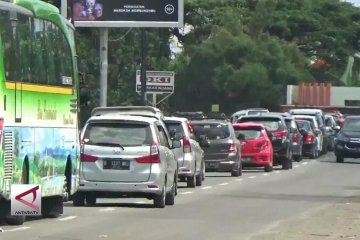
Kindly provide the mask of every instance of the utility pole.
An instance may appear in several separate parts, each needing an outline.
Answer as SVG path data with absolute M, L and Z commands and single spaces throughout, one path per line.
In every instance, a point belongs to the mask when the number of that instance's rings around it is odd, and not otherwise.
M 107 77 L 108 73 L 108 28 L 100 28 L 100 107 L 106 107 L 107 105 L 107 95 L 108 81 Z
M 146 53 L 147 49 L 146 42 L 146 32 L 142 27 L 141 32 L 141 72 L 140 76 L 141 86 L 141 93 L 142 103 L 145 107 L 147 104 L 147 95 L 146 90 L 147 92 L 146 79 Z

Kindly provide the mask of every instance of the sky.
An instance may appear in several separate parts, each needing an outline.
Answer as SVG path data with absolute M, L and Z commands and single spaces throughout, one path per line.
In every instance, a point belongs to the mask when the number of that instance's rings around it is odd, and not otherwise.
M 360 0 L 344 0 L 346 1 L 354 4 L 355 6 L 360 7 Z

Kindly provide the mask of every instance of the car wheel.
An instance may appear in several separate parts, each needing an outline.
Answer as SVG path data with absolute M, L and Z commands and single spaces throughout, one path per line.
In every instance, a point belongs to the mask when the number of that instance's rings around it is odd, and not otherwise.
M 96 203 L 96 196 L 94 194 L 90 193 L 88 193 L 85 198 L 86 200 L 86 204 L 91 205 L 95 205 Z
M 163 192 L 159 195 L 155 195 L 153 199 L 153 203 L 155 208 L 163 208 L 165 207 L 166 189 L 166 181 L 165 181 L 162 191 Z
M 240 166 L 238 166 L 237 166 L 235 171 L 234 169 L 231 173 L 231 176 L 234 177 L 239 177 L 240 175 Z
M 196 186 L 201 186 L 202 184 L 202 172 L 200 172 L 196 177 Z
M 344 157 L 340 155 L 336 155 L 336 162 L 339 163 L 343 163 L 344 161 Z
M 25 222 L 26 216 L 24 215 L 19 215 L 17 216 L 10 216 L 6 217 L 6 223 L 10 225 L 21 225 Z
M 286 170 L 290 169 L 290 162 L 288 158 L 286 157 L 284 157 L 282 163 L 282 169 Z
M 268 165 L 265 165 L 264 170 L 266 172 L 272 172 L 273 168 L 274 167 L 270 164 L 266 164 Z
M 206 173 L 205 164 L 203 161 L 202 166 L 202 181 L 204 181 L 206 177 L 205 175 Z
M 165 203 L 167 205 L 174 205 L 175 203 L 176 187 L 177 189 L 176 184 L 177 186 L 176 182 L 176 178 L 175 176 L 174 181 L 172 188 L 170 192 L 166 194 Z
M 301 161 L 303 156 L 301 155 L 296 155 L 294 156 L 293 157 L 294 161 L 299 162 Z
M 194 175 L 190 177 L 187 177 L 187 187 L 190 188 L 195 188 L 196 185 L 195 172 Z
M 85 194 L 81 192 L 76 192 L 72 197 L 73 202 L 73 206 L 84 206 L 85 202 Z

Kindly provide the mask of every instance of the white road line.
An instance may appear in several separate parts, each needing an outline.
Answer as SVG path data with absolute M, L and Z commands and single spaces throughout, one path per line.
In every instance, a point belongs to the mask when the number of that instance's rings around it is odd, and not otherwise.
M 275 174 L 280 174 L 282 172 L 278 171 L 275 171 Z
M 252 179 L 256 178 L 256 176 L 255 176 L 251 176 L 247 178 Z
M 208 186 L 200 188 L 203 190 L 210 189 L 213 187 L 211 186 Z
M 229 184 L 227 181 L 226 183 L 221 183 L 217 185 L 221 186 L 224 186 Z
M 269 173 L 264 173 L 263 176 L 269 176 Z
M 192 194 L 194 192 L 189 191 L 187 192 L 180 193 L 180 194 L 185 195 Z
M 71 220 L 77 218 L 77 216 L 68 216 L 70 217 L 66 217 L 58 219 L 58 221 L 66 221 Z
M 4 230 L 4 232 L 10 232 L 21 231 L 26 230 L 31 228 L 29 227 L 23 226 L 25 227 L 20 227 L 8 230 Z
M 301 164 L 306 165 L 308 164 L 308 162 L 304 162 Z
M 240 178 L 236 178 L 236 179 L 233 180 L 235 181 L 242 181 L 244 180 Z
M 294 166 L 292 167 L 294 168 L 298 168 L 300 166 L 298 165 Z
M 98 210 L 101 212 L 103 212 L 114 211 L 115 209 L 116 208 L 112 208 L 108 207 L 110 208 L 104 208 Z

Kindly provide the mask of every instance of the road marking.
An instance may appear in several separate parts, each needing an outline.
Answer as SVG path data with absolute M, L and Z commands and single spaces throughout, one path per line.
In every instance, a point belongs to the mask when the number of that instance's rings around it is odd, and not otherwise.
M 217 184 L 220 186 L 224 186 L 230 184 L 226 182 L 227 183 L 223 183 Z
M 114 211 L 115 209 L 116 208 L 112 208 L 108 207 L 110 208 L 104 208 L 98 210 L 101 212 L 103 212 Z
M 243 181 L 243 179 L 239 178 L 235 179 L 233 180 L 235 181 Z
M 68 216 L 70 217 L 66 217 L 58 219 L 58 221 L 66 221 L 71 220 L 77 218 L 77 216 Z
M 31 228 L 29 227 L 23 226 L 25 227 L 20 227 L 8 230 L 4 230 L 4 232 L 10 232 L 21 231 L 26 230 Z
M 251 176 L 247 178 L 252 179 L 256 178 L 256 176 L 255 176 Z
M 280 174 L 282 172 L 278 171 L 274 171 L 275 174 Z
M 308 164 L 308 162 L 304 162 L 301 164 L 306 165 Z
M 263 176 L 269 176 L 269 173 L 264 173 Z
M 192 194 L 194 192 L 189 191 L 187 192 L 180 193 L 180 194 L 185 195 Z
M 200 189 L 206 190 L 207 189 L 211 189 L 213 187 L 211 186 L 205 186 L 207 187 L 203 187 Z
M 300 166 L 298 165 L 292 167 L 297 168 Z
M 135 204 L 145 204 L 145 201 L 136 201 Z

